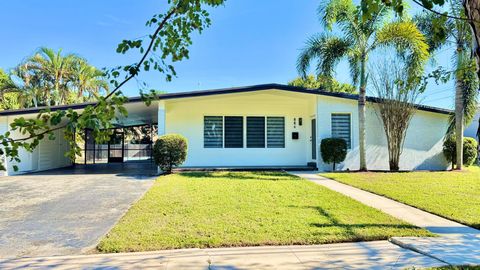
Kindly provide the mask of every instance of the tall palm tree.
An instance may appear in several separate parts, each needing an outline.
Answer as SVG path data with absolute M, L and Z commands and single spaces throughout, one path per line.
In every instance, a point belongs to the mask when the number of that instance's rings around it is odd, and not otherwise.
M 102 71 L 91 65 L 84 59 L 79 59 L 75 65 L 72 80 L 77 92 L 76 95 L 79 102 L 88 101 L 92 100 L 92 98 L 97 97 L 103 91 L 107 94 L 109 86 L 105 79 L 105 73 Z
M 308 39 L 305 47 L 300 54 L 297 61 L 297 68 L 300 74 L 305 77 L 311 62 L 317 60 L 316 71 L 318 75 L 331 76 L 336 66 L 341 59 L 347 59 L 349 63 L 351 76 L 354 84 L 359 86 L 358 110 L 359 114 L 359 134 L 360 170 L 367 170 L 365 147 L 366 143 L 365 114 L 367 75 L 367 64 L 369 54 L 378 47 L 392 46 L 406 57 L 409 74 L 422 74 L 425 63 L 429 56 L 428 49 L 425 38 L 412 21 L 408 20 L 391 21 L 387 22 L 389 15 L 387 8 L 382 8 L 375 14 L 371 20 L 366 21 L 362 19 L 362 10 L 354 4 L 352 0 L 331 0 L 319 7 L 318 11 L 321 22 L 327 31 L 314 36 Z M 338 25 L 339 34 L 331 32 L 333 25 Z
M 92 66 L 84 59 L 73 54 L 62 55 L 62 50 L 55 51 L 48 48 L 40 48 L 35 54 L 27 59 L 10 72 L 10 76 L 15 77 L 15 83 L 3 87 L 0 92 L 5 92 L 5 91 L 18 93 L 19 102 L 22 107 L 41 106 L 47 106 L 89 101 L 103 92 L 108 92 L 108 84 L 105 79 L 103 72 Z
M 3 84 L 0 90 L 4 93 L 17 93 L 18 103 L 21 108 L 32 107 L 37 107 L 42 104 L 40 98 L 41 94 L 40 92 L 42 87 L 40 78 L 34 74 L 30 73 L 26 64 L 24 63 L 19 65 L 14 69 L 10 71 L 8 83 Z
M 455 114 L 451 118 L 450 125 L 447 134 L 450 135 L 454 133 L 456 138 L 456 169 L 461 170 L 463 166 L 463 139 L 464 127 L 470 124 L 474 118 L 478 104 L 477 100 L 479 84 L 476 72 L 475 60 L 471 55 L 471 31 L 467 20 L 446 19 L 436 14 L 428 12 L 414 17 L 418 23 L 419 27 L 426 37 L 430 46 L 430 51 L 434 52 L 439 50 L 446 46 L 453 44 L 455 49 L 452 59 L 455 70 L 453 73 L 455 80 Z M 456 17 L 465 17 L 464 10 L 461 1 L 450 1 L 448 5 L 449 13 Z M 435 27 L 433 27 L 433 22 L 444 22 L 445 35 L 440 35 L 434 31 Z
M 53 91 L 50 97 L 50 93 L 47 93 L 47 105 L 57 105 L 66 103 L 68 96 L 69 96 L 68 79 L 72 72 L 75 61 L 77 61 L 78 57 L 72 54 L 62 55 L 62 51 L 60 48 L 56 53 L 53 49 L 42 47 L 38 51 L 34 56 L 29 59 L 27 64 L 29 69 L 34 70 L 41 74 L 44 78 L 44 81 L 49 83 L 51 88 Z M 51 92 L 47 87 L 46 91 Z

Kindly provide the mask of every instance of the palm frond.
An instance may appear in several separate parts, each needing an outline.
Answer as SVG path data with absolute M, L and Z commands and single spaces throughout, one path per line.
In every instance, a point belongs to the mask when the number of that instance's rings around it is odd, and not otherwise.
M 355 13 L 356 9 L 355 5 L 352 0 L 331 0 L 327 3 L 319 5 L 317 12 L 320 19 L 322 23 L 327 29 L 331 30 L 333 25 L 336 23 L 346 22 L 347 24 L 351 22 Z
M 351 43 L 347 40 L 340 37 L 333 36 L 326 34 L 321 34 L 319 35 L 313 36 L 307 40 L 306 45 L 299 55 L 297 62 L 297 69 L 300 75 L 305 78 L 311 62 L 317 59 L 317 64 L 316 69 L 317 75 L 332 76 L 335 67 L 341 59 L 347 55 L 351 47 Z
M 350 73 L 352 80 L 352 84 L 356 86 L 358 85 L 361 70 L 361 58 L 362 54 L 361 50 L 357 47 L 355 47 L 350 50 L 347 58 L 348 58 Z
M 401 21 L 399 22 L 392 22 L 384 25 L 376 34 L 376 45 L 383 46 L 393 46 L 401 54 L 406 56 L 409 73 L 412 77 L 422 75 L 426 62 L 429 58 L 429 48 L 425 37 L 416 26 L 416 24 L 411 21 Z
M 463 102 L 464 106 L 463 119 L 464 119 L 463 124 L 465 126 L 469 126 L 474 119 L 478 109 L 479 86 L 479 82 L 478 78 L 476 74 L 476 64 L 475 59 L 468 57 L 458 57 L 465 60 L 459 60 L 459 61 L 455 75 L 456 82 L 462 90 Z M 446 134 L 453 134 L 455 131 L 455 115 L 450 115 L 449 127 Z

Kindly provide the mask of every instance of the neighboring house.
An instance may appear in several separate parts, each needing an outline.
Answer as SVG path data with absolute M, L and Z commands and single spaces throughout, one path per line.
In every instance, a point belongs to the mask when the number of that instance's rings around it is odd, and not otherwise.
M 122 162 L 128 159 L 130 150 L 125 142 L 125 127 L 134 126 L 145 126 L 159 134 L 178 133 L 188 138 L 188 155 L 183 167 L 222 168 L 305 168 L 309 166 L 317 167 L 321 170 L 330 170 L 331 166 L 323 163 L 319 152 L 321 139 L 329 137 L 340 137 L 346 140 L 349 148 L 347 158 L 338 168 L 343 169 L 357 170 L 359 167 L 357 95 L 312 90 L 277 84 L 261 85 L 224 89 L 164 94 L 150 106 L 146 106 L 139 98 L 131 98 L 125 106 L 129 112 L 128 118 L 121 119 L 116 124 L 118 128 L 111 143 L 100 145 L 95 144 L 88 132 L 85 136 L 84 154 L 77 163 L 112 162 Z M 400 164 L 402 170 L 420 169 L 439 170 L 449 168 L 442 152 L 443 137 L 448 126 L 448 116 L 452 111 L 419 105 L 408 131 Z M 31 153 L 22 150 L 20 172 L 13 172 L 12 164 L 8 164 L 8 174 L 13 174 L 50 169 L 69 165 L 69 161 L 63 155 L 68 146 L 59 132 L 54 141 L 45 140 Z M 369 105 L 367 109 L 367 167 L 372 170 L 388 170 L 388 155 L 383 127 L 373 108 Z M 32 108 L 22 110 L 0 111 L 0 132 L 6 131 L 10 122 L 17 117 L 34 117 L 39 109 Z M 52 107 L 52 110 L 71 108 L 80 110 L 88 104 Z M 147 158 L 150 154 L 151 148 L 147 147 L 142 153 Z M 375 99 L 369 97 L 370 105 L 375 103 Z M 141 153 L 135 150 L 136 156 Z
M 479 106 L 477 113 L 472 121 L 472 122 L 464 131 L 464 136 L 467 137 L 471 137 L 477 139 L 478 142 L 479 140 L 477 133 L 479 126 L 480 111 L 480 107 Z

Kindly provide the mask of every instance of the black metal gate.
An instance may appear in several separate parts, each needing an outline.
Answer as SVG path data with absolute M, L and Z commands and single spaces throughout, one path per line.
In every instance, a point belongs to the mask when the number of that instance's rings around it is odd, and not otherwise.
M 152 154 L 153 142 L 157 135 L 157 125 L 140 125 L 136 126 L 119 127 L 112 130 L 112 134 L 109 141 L 104 143 L 96 143 L 91 130 L 85 129 L 81 137 L 84 141 L 84 148 L 82 152 L 83 156 L 79 156 L 77 159 L 77 163 L 91 164 L 100 163 L 115 163 L 133 161 L 143 161 L 152 159 Z

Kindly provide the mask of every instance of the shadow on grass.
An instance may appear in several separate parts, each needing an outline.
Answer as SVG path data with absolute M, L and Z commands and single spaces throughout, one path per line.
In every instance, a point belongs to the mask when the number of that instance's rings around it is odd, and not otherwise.
M 312 209 L 318 212 L 322 216 L 328 219 L 329 223 L 310 223 L 311 226 L 319 228 L 339 228 L 343 230 L 355 241 L 367 240 L 364 235 L 359 235 L 356 231 L 356 229 L 379 229 L 384 228 L 407 229 L 420 229 L 416 226 L 407 224 L 390 224 L 372 223 L 370 224 L 366 223 L 352 224 L 344 223 L 339 220 L 327 211 L 321 207 L 317 206 L 296 206 L 292 205 L 288 207 L 308 209 Z
M 291 175 L 284 172 L 274 171 L 251 171 L 241 172 L 223 171 L 221 172 L 186 172 L 178 173 L 178 175 L 188 178 L 195 179 L 217 179 L 242 180 L 268 180 L 272 181 L 285 180 L 299 180 L 302 178 L 295 176 Z

